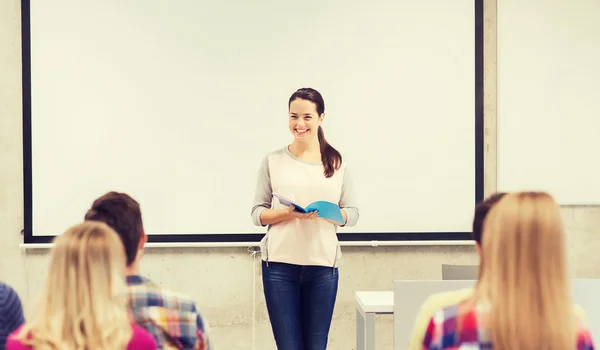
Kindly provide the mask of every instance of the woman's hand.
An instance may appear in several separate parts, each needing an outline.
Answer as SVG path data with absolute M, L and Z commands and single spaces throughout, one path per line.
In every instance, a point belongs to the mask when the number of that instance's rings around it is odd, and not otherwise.
M 318 217 L 318 212 L 314 211 L 309 213 L 303 213 L 295 210 L 295 206 L 291 206 L 283 209 L 266 209 L 261 212 L 260 216 L 261 224 L 266 226 L 276 224 L 283 221 L 294 219 L 314 219 Z
M 308 213 L 304 213 L 297 211 L 296 211 L 294 206 L 289 206 L 287 209 L 287 213 L 290 219 L 296 219 L 294 218 L 303 219 L 314 219 L 318 217 L 318 211 L 313 211 Z

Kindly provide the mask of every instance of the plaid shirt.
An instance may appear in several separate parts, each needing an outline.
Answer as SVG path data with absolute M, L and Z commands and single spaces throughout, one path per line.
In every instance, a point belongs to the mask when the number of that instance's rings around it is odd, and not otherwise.
M 197 310 L 194 301 L 188 297 L 162 288 L 145 277 L 135 275 L 126 277 L 129 291 L 129 302 L 133 316 L 137 324 L 144 328 L 153 335 L 157 342 L 159 349 L 173 349 L 206 350 L 210 349 L 204 323 L 201 316 Z
M 462 350 L 489 350 L 493 349 L 489 335 L 479 324 L 476 316 L 482 312 L 478 309 L 474 302 L 468 300 L 452 306 L 438 310 L 430 320 L 423 342 L 423 350 L 461 349 Z M 577 339 L 577 344 L 573 344 L 575 350 L 595 350 L 589 329 L 580 324 Z

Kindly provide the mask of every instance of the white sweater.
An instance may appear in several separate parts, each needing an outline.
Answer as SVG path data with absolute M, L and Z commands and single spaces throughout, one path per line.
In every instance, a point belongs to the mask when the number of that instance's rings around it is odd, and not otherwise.
M 260 219 L 261 212 L 266 209 L 285 209 L 277 200 L 273 200 L 273 194 L 279 194 L 302 206 L 306 206 L 314 201 L 322 200 L 338 203 L 347 216 L 346 226 L 354 226 L 360 218 L 353 186 L 345 161 L 330 179 L 325 177 L 323 165 L 319 162 L 310 162 L 294 156 L 286 146 L 265 156 L 260 166 L 252 215 L 254 225 L 264 226 Z M 342 254 L 337 237 L 337 226 L 321 218 L 311 220 L 301 219 L 286 220 L 267 227 L 267 233 L 261 242 L 262 259 L 268 262 L 280 262 L 293 264 L 337 267 Z

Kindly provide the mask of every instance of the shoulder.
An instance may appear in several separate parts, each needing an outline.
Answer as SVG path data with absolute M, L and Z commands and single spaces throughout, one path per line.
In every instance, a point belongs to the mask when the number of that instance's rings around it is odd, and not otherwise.
M 458 303 L 468 298 L 472 295 L 472 288 L 459 290 L 437 293 L 430 296 L 421 304 L 413 327 L 413 331 L 410 343 L 410 349 L 420 349 L 423 341 L 424 335 L 427 331 L 430 321 L 437 311 L 444 308 Z
M 338 171 L 340 171 L 340 170 L 345 172 L 348 168 L 349 169 L 347 161 L 343 160 L 342 160 L 339 167 Z
M 185 294 L 169 289 L 161 288 L 161 294 L 164 300 L 166 300 L 168 306 L 173 308 L 177 308 L 183 311 L 191 312 L 195 313 L 197 312 L 196 305 L 195 301 L 189 296 Z
M 133 306 L 142 304 L 148 306 L 163 307 L 171 309 L 176 309 L 184 311 L 195 311 L 195 303 L 189 296 L 163 287 L 149 280 L 144 278 L 142 283 L 129 285 L 129 290 L 131 297 Z
M 27 350 L 32 349 L 32 347 L 27 345 L 22 344 L 19 340 L 8 338 L 6 344 L 6 350 Z
M 345 159 L 343 159 L 340 164 L 339 168 L 335 171 L 345 174 L 343 175 L 346 176 L 346 174 L 353 174 L 356 167 L 355 168 L 355 163 L 349 162 Z
M 4 321 L 1 322 L 9 325 L 14 326 L 18 325 L 24 322 L 23 311 L 21 301 L 18 295 L 13 288 L 6 284 L 0 282 L 0 319 Z
M 275 150 L 273 150 L 263 155 L 260 162 L 260 166 L 261 170 L 268 170 L 270 166 L 271 165 L 278 160 L 281 160 L 286 154 L 286 147 L 282 147 Z
M 6 293 L 14 292 L 14 290 L 7 284 L 1 281 L 0 282 L 0 295 L 2 295 Z
M 19 326 L 19 327 L 9 334 L 6 341 L 6 350 L 10 350 L 31 349 L 31 347 L 23 344 L 19 339 L 20 333 L 23 329 L 23 326 Z
M 580 322 L 577 339 L 577 345 L 576 349 L 579 350 L 593 350 L 594 348 L 594 343 L 592 337 L 591 332 L 588 327 L 584 323 Z
M 427 327 L 423 342 L 424 348 L 435 348 L 437 349 L 450 348 L 457 345 L 455 341 L 467 341 L 470 343 L 475 343 L 479 342 L 478 327 L 474 305 L 471 301 L 462 301 L 462 302 L 440 309 L 433 314 Z
M 134 313 L 141 309 L 155 308 L 167 310 L 168 315 L 176 314 L 177 322 L 193 324 L 202 323 L 200 314 L 197 309 L 196 303 L 192 298 L 185 294 L 168 289 L 158 285 L 150 280 L 144 278 L 142 283 L 130 285 L 129 290 L 131 303 Z M 175 315 L 172 319 L 175 320 Z M 156 314 L 163 314 L 161 312 Z
M 129 343 L 129 348 L 134 349 L 157 349 L 157 344 L 155 338 L 147 331 L 143 328 L 135 324 L 132 327 L 133 332 L 132 337 Z
M 350 179 L 349 177 L 352 174 L 351 167 L 349 167 L 347 162 L 344 160 L 342 160 L 337 168 L 335 168 L 334 177 L 338 177 L 342 179 L 344 182 Z
M 11 286 L 5 283 L 1 282 L 0 283 L 0 306 L 4 306 L 2 305 L 16 301 L 20 303 L 20 300 L 17 293 L 16 292 Z
M 433 294 L 426 299 L 421 306 L 420 309 L 423 312 L 427 312 L 432 315 L 440 309 L 444 308 L 458 304 L 472 296 L 473 292 L 473 288 L 468 288 L 464 289 L 444 292 Z
M 271 159 L 283 156 L 287 153 L 286 152 L 287 146 L 283 147 L 281 147 L 274 150 L 272 150 L 266 153 L 263 157 L 263 162 L 266 162 L 270 160 Z
M 582 309 L 579 305 L 575 304 L 574 307 L 574 313 L 577 319 L 585 324 L 588 324 L 588 320 L 589 321 L 586 313 L 583 308 Z

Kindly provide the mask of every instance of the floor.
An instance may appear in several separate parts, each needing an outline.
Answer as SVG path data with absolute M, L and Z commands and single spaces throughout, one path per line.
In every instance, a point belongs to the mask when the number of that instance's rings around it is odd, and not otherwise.
M 260 322 L 256 324 L 254 328 L 255 338 L 254 348 L 252 345 L 253 333 L 253 328 L 251 324 L 211 327 L 210 331 L 212 340 L 214 344 L 214 350 L 277 350 L 274 342 L 269 323 Z M 356 350 L 355 318 L 349 316 L 342 319 L 337 319 L 333 321 L 330 333 L 328 349 L 335 350 Z M 393 320 L 391 315 L 383 315 L 378 317 L 376 325 L 377 341 L 376 346 L 377 350 L 393 350 Z

